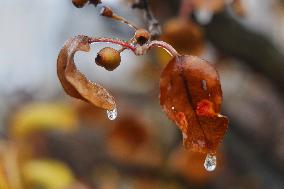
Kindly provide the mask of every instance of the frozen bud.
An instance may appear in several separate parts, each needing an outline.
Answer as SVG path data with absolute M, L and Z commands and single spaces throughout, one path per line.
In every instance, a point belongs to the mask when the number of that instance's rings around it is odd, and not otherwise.
M 108 17 L 112 17 L 113 15 L 113 11 L 108 7 L 104 6 L 101 10 L 101 13 L 99 13 L 103 16 Z
M 139 45 L 141 45 L 145 44 L 149 40 L 151 36 L 149 32 L 147 30 L 143 29 L 138 29 L 137 31 L 136 29 L 135 36 L 134 34 L 136 40 Z
M 94 5 L 95 6 L 96 6 L 101 3 L 101 0 L 89 0 L 89 3 Z
M 72 0 L 73 5 L 77 7 L 78 8 L 82 8 L 88 1 L 89 0 Z
M 118 67 L 120 64 L 121 59 L 120 54 L 117 50 L 114 49 L 109 47 L 105 47 L 99 51 L 95 60 L 96 64 L 105 68 L 106 70 L 111 71 Z

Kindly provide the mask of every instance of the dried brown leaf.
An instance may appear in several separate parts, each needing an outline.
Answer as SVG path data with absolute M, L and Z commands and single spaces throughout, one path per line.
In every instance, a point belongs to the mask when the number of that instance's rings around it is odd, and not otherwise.
M 227 129 L 228 123 L 227 118 L 219 114 L 221 109 L 222 95 L 221 87 L 218 74 L 214 67 L 207 62 L 197 57 L 184 55 L 175 57 L 169 62 L 161 74 L 160 85 L 160 103 L 169 118 L 175 122 L 181 130 L 183 134 L 185 146 L 195 151 L 206 153 L 215 153 L 219 143 L 220 143 Z
M 69 39 L 61 50 L 58 56 L 57 63 L 57 73 L 60 81 L 66 93 L 71 96 L 88 102 L 98 107 L 110 110 L 114 109 L 116 105 L 113 97 L 106 89 L 99 85 L 90 81 L 77 69 L 73 59 L 74 59 L 74 54 L 78 51 L 83 51 L 87 52 L 90 50 L 89 41 L 89 37 L 80 35 L 76 37 Z

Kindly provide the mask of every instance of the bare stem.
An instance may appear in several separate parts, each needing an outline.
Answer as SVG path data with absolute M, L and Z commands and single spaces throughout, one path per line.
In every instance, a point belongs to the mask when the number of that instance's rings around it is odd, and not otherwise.
M 148 48 L 148 50 L 149 50 L 155 47 L 160 47 L 167 51 L 171 56 L 178 56 L 179 54 L 171 45 L 163 41 L 154 40 L 152 41 L 151 42 L 147 44 Z
M 151 49 L 155 47 L 160 47 L 167 51 L 171 56 L 178 56 L 179 54 L 171 45 L 163 41 L 159 41 L 155 40 L 145 44 L 145 45 L 142 46 L 138 45 L 134 46 L 130 44 L 130 41 L 123 41 L 118 39 L 106 38 L 98 38 L 90 37 L 89 39 L 89 43 L 101 42 L 105 42 L 115 44 L 121 45 L 122 47 L 122 49 L 120 49 L 121 52 L 126 49 L 127 49 L 131 50 L 134 54 L 139 55 L 143 55 L 149 51 Z
M 127 24 L 127 25 L 135 30 L 139 29 L 134 25 L 124 18 L 120 16 L 113 12 L 113 11 L 110 7 L 104 6 L 101 10 L 101 16 L 103 16 L 114 19 L 115 20 L 119 21 L 123 23 Z
M 105 42 L 110 43 L 121 45 L 121 46 L 126 48 L 129 49 L 135 53 L 135 49 L 136 49 L 135 47 L 131 45 L 127 42 L 117 39 L 107 38 L 96 38 L 90 37 L 89 39 L 89 43 L 101 42 Z
M 112 18 L 126 24 L 130 27 L 134 29 L 135 30 L 139 29 L 138 28 L 128 21 L 122 17 L 117 15 L 118 14 L 113 14 Z

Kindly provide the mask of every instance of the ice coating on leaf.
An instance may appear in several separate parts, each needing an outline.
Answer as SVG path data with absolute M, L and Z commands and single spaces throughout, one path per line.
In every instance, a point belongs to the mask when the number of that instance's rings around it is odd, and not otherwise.
M 197 57 L 193 56 L 182 55 L 173 58 L 164 69 L 161 75 L 160 84 L 160 103 L 169 118 L 174 121 L 186 137 L 184 140 L 184 145 L 192 150 L 207 153 L 214 153 L 223 138 L 228 126 L 228 122 L 227 118 L 219 114 L 221 109 L 222 95 L 221 87 L 218 74 L 214 67 L 207 62 Z
M 86 36 L 81 36 L 82 35 L 70 39 L 65 43 L 58 56 L 57 63 L 57 71 L 58 77 L 66 93 L 71 96 L 88 102 L 98 107 L 106 109 L 115 109 L 116 105 L 113 97 L 106 89 L 99 85 L 88 80 L 85 75 L 80 72 L 77 68 L 74 62 L 74 54 L 78 51 L 83 51 L 87 52 L 90 50 L 89 41 L 88 43 L 89 38 Z

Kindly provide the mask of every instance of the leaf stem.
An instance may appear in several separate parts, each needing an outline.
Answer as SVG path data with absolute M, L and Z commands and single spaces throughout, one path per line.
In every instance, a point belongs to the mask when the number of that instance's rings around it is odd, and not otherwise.
M 150 42 L 147 45 L 149 50 L 155 47 L 160 47 L 167 51 L 171 56 L 178 56 L 179 54 L 171 45 L 163 41 L 154 40 Z

